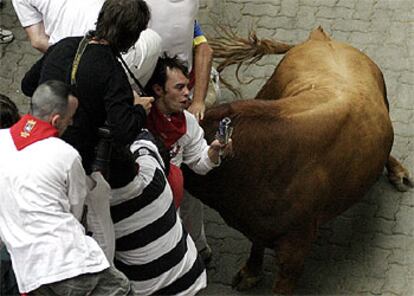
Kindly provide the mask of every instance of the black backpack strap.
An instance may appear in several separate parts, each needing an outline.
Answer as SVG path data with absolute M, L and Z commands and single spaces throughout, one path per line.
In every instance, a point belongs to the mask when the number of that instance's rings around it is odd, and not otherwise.
M 135 76 L 132 71 L 131 71 L 126 63 L 122 57 L 121 54 L 117 54 L 118 59 L 120 60 L 124 67 L 127 71 L 129 75 L 134 82 L 138 87 L 139 88 L 138 92 L 137 92 L 139 96 L 143 97 L 147 96 L 147 95 L 144 90 L 144 88 L 139 81 Z

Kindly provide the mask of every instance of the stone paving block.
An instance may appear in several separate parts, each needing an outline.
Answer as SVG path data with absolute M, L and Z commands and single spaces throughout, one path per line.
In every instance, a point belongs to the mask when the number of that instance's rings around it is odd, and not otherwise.
M 346 277 L 345 281 L 347 286 L 351 286 L 350 291 L 352 291 L 360 295 L 381 295 L 381 290 L 383 283 L 383 279 L 374 278 L 367 276 L 356 277 L 352 275 L 350 276 L 346 276 Z
M 353 19 L 362 20 L 370 20 L 374 10 L 374 1 L 356 1 L 355 5 L 355 9 L 353 14 L 352 17 Z
M 396 216 L 397 216 L 397 221 L 396 225 L 393 229 L 394 233 L 412 236 L 414 236 L 414 225 L 413 221 L 414 213 L 414 207 L 410 207 L 402 205 L 399 210 Z
M 407 267 L 395 264 L 390 264 L 389 270 L 387 272 L 387 276 L 384 284 L 382 290 L 385 293 L 390 293 L 395 295 L 399 295 L 403 294 L 408 284 L 408 280 L 406 276 L 408 271 Z
M 334 32 L 338 31 L 349 32 L 359 32 L 363 33 L 365 32 L 369 32 L 370 24 L 370 22 L 365 20 L 358 20 L 340 19 L 336 19 L 332 27 L 332 28 Z
M 321 6 L 318 11 L 316 15 L 318 17 L 320 17 L 330 19 L 335 19 L 339 18 L 336 16 L 340 15 L 341 17 L 345 19 L 351 19 L 353 12 L 354 14 L 354 10 L 346 7 L 341 7 L 337 6 L 329 7 Z
M 263 16 L 276 17 L 280 11 L 280 7 L 273 4 L 267 3 L 262 3 L 252 2 L 250 3 L 246 3 L 246 4 L 241 11 L 243 16 L 244 15 L 250 15 L 262 17 Z
M 282 16 L 274 17 L 262 16 L 257 23 L 258 26 L 262 26 L 269 29 L 273 29 L 274 30 L 275 25 L 280 29 L 290 30 L 295 27 L 295 23 L 296 23 L 294 18 L 286 16 Z
M 305 5 L 320 7 L 332 7 L 336 5 L 337 1 L 338 0 L 301 0 L 301 5 L 302 3 Z
M 357 2 L 358 3 L 362 1 L 348 0 L 340 0 L 338 1 L 333 5 L 336 5 L 340 7 L 354 8 Z
M 406 236 L 402 234 L 398 234 L 394 233 L 391 235 L 380 233 L 376 233 L 372 241 L 372 246 L 378 248 L 386 250 L 403 249 L 401 248 L 406 249 L 407 244 L 408 245 L 412 245 L 412 239 L 408 240 L 407 236 Z
M 295 16 L 299 6 L 299 0 L 291 0 L 287 1 L 281 1 L 281 4 L 280 15 L 293 17 Z
M 389 258 L 389 263 L 403 266 L 407 266 L 409 268 L 414 266 L 414 248 L 413 250 L 414 244 L 413 245 L 414 238 L 413 240 L 412 238 L 410 242 L 407 242 L 407 239 L 402 240 L 398 246 L 402 248 L 401 249 L 397 248 L 394 248 L 390 257 Z
M 12 82 L 13 81 L 9 78 L 4 78 L 0 76 L 0 93 L 5 94 L 9 91 L 9 86 Z
M 409 124 L 411 119 L 413 118 L 413 114 L 412 110 L 408 109 L 405 109 L 400 108 L 393 110 L 393 115 L 392 113 L 391 117 L 393 120 L 393 122 L 399 122 L 402 124 Z M 413 74 L 413 79 L 414 77 L 414 72 Z

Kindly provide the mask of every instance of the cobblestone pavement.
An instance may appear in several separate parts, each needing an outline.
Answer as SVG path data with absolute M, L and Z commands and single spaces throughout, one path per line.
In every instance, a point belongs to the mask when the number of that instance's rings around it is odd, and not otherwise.
M 205 31 L 214 36 L 214 22 L 218 20 L 230 25 L 244 36 L 250 27 L 255 27 L 260 38 L 275 38 L 286 42 L 297 43 L 306 39 L 310 30 L 320 25 L 337 40 L 348 42 L 369 55 L 382 69 L 386 80 L 395 135 L 393 154 L 399 158 L 410 171 L 414 172 L 414 76 L 414 0 L 202 0 L 199 18 Z M 297 286 L 297 294 L 330 295 L 414 295 L 414 190 L 406 193 L 398 193 L 383 176 L 362 201 L 321 229 L 320 234 L 306 262 L 304 273 Z M 231 289 L 231 279 L 247 258 L 250 244 L 240 233 L 226 226 L 218 214 L 213 210 L 207 208 L 206 219 L 206 231 L 215 256 L 208 270 L 209 286 L 201 295 L 270 295 L 273 280 L 278 270 L 272 251 L 267 252 L 265 258 L 265 277 L 258 287 L 246 292 L 236 292 Z M 0 45 L 0 92 L 9 96 L 18 103 L 22 111 L 27 111 L 27 101 L 21 93 L 19 84 L 26 70 L 40 57 L 31 47 L 16 18 L 10 1 L 6 0 L 6 6 L 0 12 L 0 27 L 11 29 L 17 39 L 9 45 Z M 243 78 L 247 80 L 253 79 L 252 85 L 240 87 L 244 98 L 252 97 L 271 74 L 280 57 L 265 57 L 256 65 L 244 71 Z M 235 99 L 228 91 L 223 91 L 223 102 Z M 232 81 L 229 70 L 226 77 Z

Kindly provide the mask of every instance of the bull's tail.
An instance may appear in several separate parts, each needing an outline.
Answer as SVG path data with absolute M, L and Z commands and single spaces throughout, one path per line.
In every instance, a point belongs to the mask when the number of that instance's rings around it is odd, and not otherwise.
M 218 72 L 222 72 L 228 66 L 236 64 L 237 66 L 236 73 L 236 77 L 239 82 L 243 83 L 239 76 L 239 71 L 242 65 L 250 65 L 255 63 L 260 60 L 263 56 L 273 54 L 282 54 L 287 52 L 287 51 L 294 46 L 274 40 L 268 39 L 259 39 L 254 31 L 250 32 L 248 38 L 242 38 L 238 36 L 233 32 L 224 28 L 221 28 L 222 30 L 219 37 L 209 39 L 209 44 L 212 48 L 214 52 L 213 57 L 219 60 L 219 63 L 217 68 Z M 231 90 L 235 91 L 229 84 L 224 81 L 222 82 Z

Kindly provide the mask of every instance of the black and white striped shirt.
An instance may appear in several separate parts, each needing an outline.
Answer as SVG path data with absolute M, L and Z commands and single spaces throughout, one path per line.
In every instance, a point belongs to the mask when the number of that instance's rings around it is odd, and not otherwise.
M 112 190 L 111 205 L 111 215 L 114 223 L 116 243 L 115 266 L 130 279 L 134 290 L 139 295 L 194 295 L 206 286 L 206 270 L 191 238 L 184 229 L 174 206 L 170 187 L 162 169 L 162 161 L 155 146 L 152 142 L 144 140 L 138 140 L 131 145 L 131 150 L 134 154 L 139 167 L 139 171 L 135 179 L 126 186 L 122 188 Z

